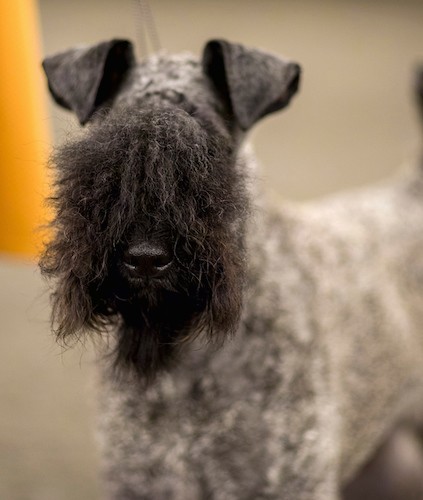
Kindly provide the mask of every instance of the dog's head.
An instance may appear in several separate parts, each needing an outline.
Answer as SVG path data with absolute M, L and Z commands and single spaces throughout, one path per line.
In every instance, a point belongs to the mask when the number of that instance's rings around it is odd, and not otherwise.
M 55 330 L 62 340 L 88 330 L 103 330 L 110 324 L 115 324 L 118 337 L 116 353 L 117 366 L 135 369 L 142 377 L 148 378 L 168 366 L 182 342 L 204 332 L 211 341 L 221 340 L 236 329 L 241 310 L 245 262 L 244 227 L 249 205 L 246 186 L 246 176 L 236 155 L 241 134 L 260 118 L 287 105 L 298 86 L 299 70 L 297 65 L 268 54 L 223 41 L 212 41 L 207 44 L 201 62 L 187 56 L 157 56 L 136 66 L 130 42 L 114 40 L 91 47 L 74 49 L 49 58 L 44 63 L 51 92 L 58 103 L 74 111 L 81 123 L 90 122 L 84 133 L 59 149 L 52 160 L 57 170 L 55 195 L 52 199 L 56 215 L 52 224 L 54 235 L 41 260 L 43 274 L 54 278 L 53 311 Z

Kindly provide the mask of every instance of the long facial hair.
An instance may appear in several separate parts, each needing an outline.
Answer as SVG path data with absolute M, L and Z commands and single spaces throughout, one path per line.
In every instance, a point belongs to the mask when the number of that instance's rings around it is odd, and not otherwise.
M 54 237 L 46 247 L 40 263 L 43 275 L 54 279 L 52 323 L 58 339 L 66 342 L 89 331 L 103 332 L 111 325 L 117 340 L 114 354 L 115 366 L 122 370 L 132 370 L 145 379 L 151 379 L 159 370 L 169 368 L 182 344 L 204 331 L 208 340 L 219 343 L 236 329 L 241 309 L 244 268 L 244 222 L 249 208 L 243 179 L 236 170 L 235 155 L 231 139 L 211 117 L 191 117 L 187 112 L 168 106 L 149 107 L 143 110 L 115 112 L 92 124 L 83 136 L 63 146 L 52 158 L 56 174 L 55 195 L 50 199 L 56 214 L 52 224 Z M 158 233 L 171 244 L 174 254 L 174 265 L 165 280 L 147 283 L 130 284 L 121 273 L 119 264 L 125 245 L 135 237 L 149 237 Z

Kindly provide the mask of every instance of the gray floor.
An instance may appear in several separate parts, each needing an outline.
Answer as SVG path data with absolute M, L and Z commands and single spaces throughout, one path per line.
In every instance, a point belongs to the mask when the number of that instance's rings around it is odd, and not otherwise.
M 81 348 L 63 353 L 49 334 L 49 309 L 45 286 L 40 277 L 35 265 L 16 261 L 3 257 L 0 261 L 0 298 L 1 310 L 0 345 L 1 358 L 0 371 L 0 500 L 93 500 L 100 498 L 97 477 L 97 460 L 93 435 L 94 423 L 93 414 L 94 404 L 88 404 L 92 400 L 90 388 L 91 356 Z

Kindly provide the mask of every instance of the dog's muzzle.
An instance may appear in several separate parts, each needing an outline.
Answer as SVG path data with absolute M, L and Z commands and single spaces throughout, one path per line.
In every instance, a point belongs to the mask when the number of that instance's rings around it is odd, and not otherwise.
M 172 266 L 173 261 L 173 257 L 170 251 L 163 245 L 159 243 L 143 242 L 135 245 L 132 245 L 126 249 L 123 255 L 123 264 L 129 277 L 134 279 L 151 278 L 160 278 L 165 276 Z

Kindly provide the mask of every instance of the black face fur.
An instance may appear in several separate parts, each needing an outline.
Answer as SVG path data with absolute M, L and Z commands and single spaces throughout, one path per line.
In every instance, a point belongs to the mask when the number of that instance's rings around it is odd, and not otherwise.
M 104 331 L 109 324 L 115 324 L 118 337 L 114 361 L 117 368 L 134 370 L 147 380 L 159 370 L 168 368 L 182 343 L 204 331 L 210 340 L 220 341 L 236 328 L 241 309 L 244 260 L 244 222 L 248 209 L 244 184 L 245 176 L 236 171 L 234 145 L 228 133 L 211 117 L 200 117 L 171 105 L 151 103 L 140 109 L 115 111 L 94 121 L 83 137 L 62 147 L 55 155 L 53 161 L 57 172 L 56 191 L 52 201 L 56 215 L 53 225 L 54 237 L 47 247 L 41 262 L 42 273 L 56 280 L 53 302 L 53 320 L 58 338 L 67 339 L 89 330 Z M 128 245 L 144 241 L 158 241 L 173 253 L 173 265 L 165 277 L 153 279 L 131 279 L 122 265 L 123 254 Z

